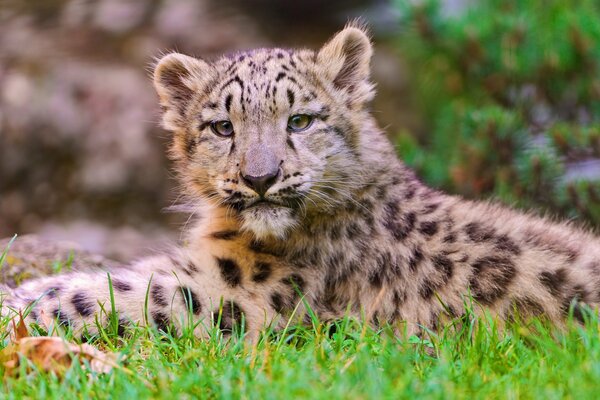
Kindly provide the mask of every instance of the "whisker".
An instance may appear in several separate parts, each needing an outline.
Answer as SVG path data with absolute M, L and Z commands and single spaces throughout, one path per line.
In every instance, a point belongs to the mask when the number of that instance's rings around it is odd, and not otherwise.
M 329 200 L 331 200 L 331 199 L 327 194 L 311 188 L 309 191 L 309 193 L 315 196 L 324 202 L 328 206 L 332 208 L 334 207 L 334 203 L 333 205 Z
M 350 195 L 341 191 L 337 192 L 343 199 L 351 201 L 351 202 L 364 210 L 372 215 L 374 215 L 372 210 L 370 210 L 362 204 L 355 199 Z M 328 188 L 333 190 L 337 189 L 337 188 L 326 185 L 322 185 L 319 187 Z M 310 189 L 314 190 L 317 185 L 314 185 L 316 186 Z M 320 192 L 324 195 L 325 193 Z

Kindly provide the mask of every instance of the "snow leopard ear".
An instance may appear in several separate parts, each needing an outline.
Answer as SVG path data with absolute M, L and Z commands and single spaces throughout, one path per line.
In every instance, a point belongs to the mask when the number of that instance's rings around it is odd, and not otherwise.
M 176 111 L 181 115 L 194 92 L 201 90 L 211 76 L 212 68 L 208 63 L 199 59 L 176 53 L 172 53 L 166 55 L 160 59 L 154 69 L 153 78 L 154 86 L 166 111 Z
M 373 50 L 366 28 L 359 23 L 350 23 L 321 48 L 317 56 L 317 62 L 325 71 L 326 76 L 332 81 L 335 88 L 348 92 L 356 102 L 368 102 L 373 96 L 375 87 L 369 82 L 370 68 L 370 62 Z

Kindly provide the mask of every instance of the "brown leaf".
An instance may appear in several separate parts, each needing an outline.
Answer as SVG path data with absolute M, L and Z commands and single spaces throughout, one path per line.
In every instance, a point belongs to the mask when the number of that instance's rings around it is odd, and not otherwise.
M 12 321 L 13 329 L 11 333 L 11 342 L 15 342 L 21 339 L 29 336 L 29 333 L 23 317 L 22 312 L 23 311 L 19 310 L 19 320 L 18 324 L 15 324 L 15 321 L 13 317 Z
M 28 361 L 39 369 L 46 371 L 51 371 L 61 374 L 72 365 L 74 359 L 85 367 L 84 360 L 87 360 L 91 371 L 99 373 L 106 373 L 116 366 L 117 355 L 112 353 L 104 353 L 90 345 L 86 344 L 77 345 L 70 343 L 59 337 L 26 337 L 18 339 L 15 343 L 8 346 L 0 352 L 0 362 L 5 366 L 5 374 L 9 375 L 18 371 L 21 362 Z

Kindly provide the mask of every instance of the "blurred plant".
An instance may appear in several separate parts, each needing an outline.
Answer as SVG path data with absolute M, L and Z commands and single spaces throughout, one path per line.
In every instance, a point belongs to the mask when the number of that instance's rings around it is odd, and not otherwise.
M 403 16 L 399 47 L 410 68 L 416 95 L 430 134 L 421 142 L 404 132 L 398 136 L 399 153 L 428 182 L 471 197 L 494 196 L 523 207 L 535 207 L 600 224 L 600 34 L 600 3 L 593 0 L 475 0 L 456 16 L 446 15 L 440 1 L 405 2 L 396 0 Z

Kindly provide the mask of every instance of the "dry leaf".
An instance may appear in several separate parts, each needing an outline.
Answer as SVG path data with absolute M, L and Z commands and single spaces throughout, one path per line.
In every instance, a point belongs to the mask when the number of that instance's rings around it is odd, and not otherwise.
M 19 323 L 15 325 L 15 321 L 13 318 L 12 321 L 13 329 L 11 333 L 11 342 L 15 342 L 21 339 L 29 336 L 29 333 L 26 325 L 21 311 L 19 311 Z
M 91 371 L 99 373 L 106 373 L 116 366 L 117 354 L 104 353 L 90 345 L 86 344 L 77 345 L 69 343 L 59 337 L 25 337 L 8 346 L 0 352 L 0 360 L 3 364 L 7 375 L 11 374 L 18 370 L 21 362 L 26 360 L 40 369 L 46 371 L 51 371 L 61 374 L 72 365 L 73 361 L 76 356 L 78 362 L 85 367 L 84 360 L 88 360 Z
M 12 343 L 0 352 L 0 362 L 4 366 L 6 375 L 10 375 L 18 371 L 22 362 L 27 362 L 42 370 L 49 372 L 51 371 L 61 374 L 72 365 L 73 361 L 77 360 L 82 366 L 86 367 L 85 360 L 89 363 L 90 371 L 98 373 L 107 373 L 117 365 L 117 354 L 111 353 L 105 353 L 87 344 L 78 345 L 70 343 L 59 337 L 28 337 L 28 330 L 20 313 L 18 323 L 13 325 Z

